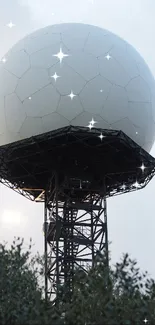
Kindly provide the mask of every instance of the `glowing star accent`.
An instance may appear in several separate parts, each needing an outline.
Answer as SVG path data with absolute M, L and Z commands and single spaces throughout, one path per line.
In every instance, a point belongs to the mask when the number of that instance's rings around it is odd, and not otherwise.
M 89 122 L 93 127 L 95 123 L 96 123 L 98 122 L 94 121 L 93 117 L 92 120 Z
M 105 57 L 108 61 L 112 58 L 108 53 Z
M 145 318 L 143 321 L 145 324 L 149 321 Z
M 27 99 L 31 100 L 33 98 L 31 96 Z
M 139 187 L 139 183 L 137 181 L 132 185 L 137 188 Z
M 136 135 L 138 135 L 138 132 L 136 130 Z
M 102 132 L 99 137 L 101 140 L 102 141 L 105 136 L 103 136 Z
M 124 183 L 121 187 L 122 190 L 125 190 L 126 189 L 126 185 Z
M 67 96 L 71 98 L 72 101 L 73 99 L 76 95 L 71 91 L 71 93 Z
M 7 25 L 7 27 L 11 28 L 10 29 L 14 27 L 16 25 L 11 22 L 13 21 L 10 21 Z
M 55 74 L 52 76 L 50 77 L 53 78 L 55 81 L 56 83 L 56 81 L 60 76 L 59 77 L 55 71 Z
M 89 127 L 90 130 L 93 128 L 95 123 L 96 123 L 98 122 L 94 121 L 93 117 L 91 121 L 90 121 L 88 126 L 86 127 Z
M 144 171 L 146 168 L 146 167 L 143 163 L 140 168 L 142 171 L 143 173 Z
M 3 57 L 1 61 L 4 63 L 8 60 L 4 57 L 4 59 Z
M 58 58 L 60 62 L 61 63 L 64 57 L 68 57 L 70 55 L 66 54 L 63 53 L 61 47 L 60 50 L 58 53 L 53 55 L 54 56 Z
M 87 127 L 91 130 L 93 127 L 94 126 L 90 123 Z
M 100 89 L 100 92 L 103 93 L 103 89 Z

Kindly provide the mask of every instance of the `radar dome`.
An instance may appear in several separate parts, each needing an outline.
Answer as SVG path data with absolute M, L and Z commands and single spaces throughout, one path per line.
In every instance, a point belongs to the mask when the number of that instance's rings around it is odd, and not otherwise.
M 39 30 L 31 34 L 20 41 L 3 57 L 0 63 L 0 146 L 71 125 L 76 126 L 88 126 L 93 117 L 95 123 L 94 128 L 121 130 L 147 151 L 151 149 L 155 136 L 155 104 L 154 100 L 155 88 L 154 79 L 145 62 L 132 46 L 109 31 L 90 25 L 69 23 L 50 26 Z

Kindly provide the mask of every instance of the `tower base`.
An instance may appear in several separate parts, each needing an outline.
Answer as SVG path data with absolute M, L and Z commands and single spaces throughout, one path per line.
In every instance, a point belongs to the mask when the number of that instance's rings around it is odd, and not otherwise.
M 83 182 L 78 179 L 68 179 L 67 176 L 61 184 L 58 175 L 55 171 L 49 183 L 49 186 L 46 192 L 45 209 L 45 258 L 46 262 L 45 271 L 45 288 L 46 298 L 55 299 L 58 295 L 60 288 L 65 289 L 65 298 L 67 301 L 71 298 L 74 287 L 73 278 L 76 271 L 80 271 L 87 272 L 90 267 L 93 267 L 97 257 L 105 252 L 108 265 L 108 244 L 107 221 L 107 217 L 106 196 L 102 196 L 105 190 L 105 186 L 101 190 L 101 194 L 95 194 L 90 192 L 87 196 L 84 195 L 85 189 L 85 182 Z M 51 196 L 50 187 L 54 188 L 52 195 L 53 199 L 51 202 Z M 79 191 L 79 196 L 76 196 L 77 191 Z
M 29 199 L 33 201 L 45 203 L 45 280 L 45 285 L 46 299 L 48 295 L 53 298 L 58 292 L 59 285 L 65 286 L 68 293 L 67 298 L 73 292 L 73 274 L 78 267 L 85 272 L 89 267 L 94 265 L 96 256 L 105 250 L 108 263 L 107 209 L 106 208 L 106 198 L 116 195 L 130 192 L 145 187 L 155 174 L 155 159 L 121 131 L 109 130 L 105 130 L 94 128 L 90 130 L 86 127 L 75 127 L 71 126 L 53 131 L 11 144 L 0 147 L 0 182 Z

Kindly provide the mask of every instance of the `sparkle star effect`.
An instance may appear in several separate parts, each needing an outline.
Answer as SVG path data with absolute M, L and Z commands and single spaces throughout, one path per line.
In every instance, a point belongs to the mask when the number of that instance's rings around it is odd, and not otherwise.
M 138 189 L 139 187 L 139 183 L 137 181 L 132 185 Z
M 125 190 L 126 189 L 126 185 L 124 183 L 121 187 L 122 190 Z
M 103 91 L 103 89 L 100 89 L 101 94 Z
M 89 127 L 90 130 L 93 128 L 95 123 L 97 123 L 92 117 L 92 120 L 90 121 L 88 126 L 86 127 Z
M 56 83 L 56 81 L 60 76 L 59 77 L 55 71 L 55 74 L 50 77 L 53 78 L 55 81 Z
M 105 139 L 105 136 L 103 136 L 102 132 L 99 136 L 99 137 L 101 140 L 102 141 L 104 137 Z
M 110 55 L 111 54 L 107 54 L 105 57 L 108 61 L 112 58 Z
M 95 123 L 97 123 L 93 118 L 92 119 L 89 123 L 90 123 L 93 127 Z
M 144 171 L 146 168 L 146 167 L 143 163 L 140 167 L 140 168 L 142 171 L 143 173 Z
M 71 93 L 67 96 L 71 98 L 72 101 L 75 96 L 76 96 L 73 92 L 72 90 Z
M 1 60 L 4 64 L 7 60 L 4 56 Z
M 27 99 L 31 100 L 33 98 L 31 96 Z
M 94 126 L 90 123 L 87 127 L 91 130 L 93 127 Z
M 56 54 L 52 55 L 58 58 L 60 62 L 61 63 L 64 58 L 70 56 L 67 54 L 65 54 L 62 52 L 62 48 L 60 48 L 60 51 Z
M 136 130 L 136 135 L 138 135 L 138 132 Z
M 145 318 L 143 321 L 145 324 L 149 321 Z
M 11 22 L 13 21 L 10 21 L 6 26 L 10 28 L 10 29 L 14 27 L 16 25 Z

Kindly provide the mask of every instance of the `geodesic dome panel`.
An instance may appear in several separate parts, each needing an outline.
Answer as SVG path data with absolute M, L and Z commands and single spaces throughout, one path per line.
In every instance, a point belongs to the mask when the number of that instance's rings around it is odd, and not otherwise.
M 88 126 L 93 117 L 96 123 L 92 126 L 103 129 L 121 130 L 128 136 L 147 151 L 150 151 L 154 141 L 155 135 L 155 85 L 153 76 L 141 56 L 127 43 L 109 31 L 90 25 L 72 23 L 55 25 L 44 28 L 33 33 L 17 43 L 6 55 L 0 63 L 0 146 L 71 125 L 76 126 Z

